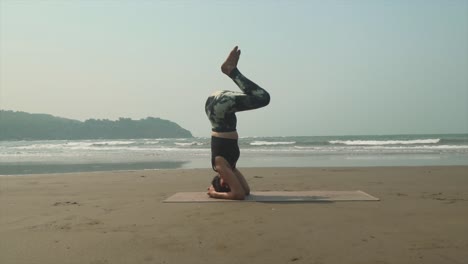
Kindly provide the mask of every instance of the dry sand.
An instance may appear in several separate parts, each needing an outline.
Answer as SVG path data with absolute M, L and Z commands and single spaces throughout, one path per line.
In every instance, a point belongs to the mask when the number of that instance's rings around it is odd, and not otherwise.
M 255 168 L 243 170 L 253 190 L 362 190 L 382 200 L 377 202 L 289 203 L 193 203 L 175 204 L 161 203 L 164 199 L 177 192 L 205 190 L 214 172 L 207 169 L 84 173 L 0 177 L 0 264 L 38 263 L 51 264 L 78 263 L 82 264 L 127 263 L 357 263 L 438 263 L 468 263 L 468 167 L 381 167 L 377 168 Z

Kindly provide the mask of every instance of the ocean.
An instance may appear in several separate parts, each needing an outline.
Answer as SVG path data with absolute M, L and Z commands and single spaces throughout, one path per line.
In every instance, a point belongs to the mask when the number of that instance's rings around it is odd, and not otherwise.
M 315 136 L 293 137 L 244 137 L 239 139 L 241 155 L 237 165 L 239 168 L 246 167 L 337 167 L 378 166 L 415 166 L 438 165 L 468 165 L 468 134 L 447 134 L 445 135 L 382 135 L 360 136 Z M 192 168 L 211 168 L 210 157 L 210 137 L 196 137 L 194 138 L 162 139 L 94 140 L 52 140 L 30 141 L 0 141 L 0 175 L 14 175 L 121 170 L 142 170 Z

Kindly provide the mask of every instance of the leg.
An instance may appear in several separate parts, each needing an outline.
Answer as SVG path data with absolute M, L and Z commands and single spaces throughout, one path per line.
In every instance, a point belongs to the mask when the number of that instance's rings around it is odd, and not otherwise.
M 233 171 L 235 175 L 238 179 L 242 186 L 245 192 L 245 195 L 250 195 L 250 188 L 245 178 L 240 171 L 236 168 Z
M 236 122 L 235 112 L 256 109 L 268 105 L 270 101 L 270 96 L 268 92 L 244 76 L 237 68 L 237 64 L 239 59 L 240 53 L 236 46 L 231 52 L 226 60 L 221 67 L 222 72 L 230 77 L 243 92 L 219 91 L 211 95 L 207 100 L 205 104 L 205 111 L 211 123 L 213 128 L 216 128 L 221 121 L 230 120 L 229 125 L 235 126 Z
M 234 112 L 255 109 L 269 105 L 270 97 L 269 93 L 253 82 L 247 78 L 238 70 L 237 66 L 240 56 L 240 51 L 236 45 L 230 53 L 228 57 L 221 67 L 222 72 L 229 76 L 244 93 L 236 96 L 234 108 Z
M 270 96 L 268 92 L 250 80 L 246 77 L 236 68 L 231 71 L 231 78 L 236 84 L 244 93 L 239 95 L 235 97 L 235 103 L 234 107 L 236 112 L 255 109 L 263 107 L 269 104 L 270 100 Z

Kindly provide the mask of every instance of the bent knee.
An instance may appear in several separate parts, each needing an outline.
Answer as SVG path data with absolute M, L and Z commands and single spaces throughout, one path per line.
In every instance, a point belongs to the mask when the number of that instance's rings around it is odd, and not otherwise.
M 270 95 L 269 93 L 265 91 L 265 92 L 260 99 L 260 102 L 262 107 L 267 106 L 270 102 Z

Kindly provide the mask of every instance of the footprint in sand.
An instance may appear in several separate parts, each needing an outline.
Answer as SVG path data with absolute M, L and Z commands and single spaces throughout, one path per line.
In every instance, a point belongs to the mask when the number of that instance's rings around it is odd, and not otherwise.
M 65 202 L 57 202 L 52 205 L 55 206 L 64 206 L 73 205 L 80 206 L 82 205 L 77 202 L 67 201 Z

